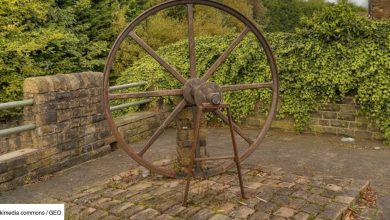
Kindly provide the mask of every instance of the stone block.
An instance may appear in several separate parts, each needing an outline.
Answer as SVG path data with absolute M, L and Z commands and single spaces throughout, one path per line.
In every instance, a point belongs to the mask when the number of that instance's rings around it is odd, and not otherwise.
M 47 93 L 43 94 L 38 94 L 34 95 L 34 103 L 35 105 L 39 105 L 53 102 L 57 99 L 56 98 L 52 93 Z
M 35 77 L 31 78 L 28 78 L 24 80 L 23 87 L 23 91 L 26 93 L 30 93 L 34 94 L 45 93 L 49 92 L 51 90 L 48 77 Z
M 337 113 L 335 112 L 323 111 L 319 112 L 322 114 L 322 118 L 325 119 L 337 119 Z
M 320 110 L 325 111 L 340 111 L 340 105 L 336 104 L 325 104 L 321 106 L 320 109 Z
M 36 122 L 36 125 L 39 126 L 51 124 L 55 124 L 57 121 L 57 112 L 55 111 L 51 111 L 43 114 L 37 114 L 35 118 Z
M 51 134 L 53 134 L 57 132 L 57 125 L 53 124 L 49 125 L 44 125 L 40 127 L 39 126 L 36 130 L 36 134 L 39 136 L 45 136 Z
M 342 104 L 355 104 L 356 103 L 353 97 L 344 97 L 344 98 L 341 103 Z
M 61 122 L 70 120 L 72 117 L 72 113 L 68 110 L 60 110 L 62 111 L 57 111 L 57 122 L 61 123 L 59 122 Z
M 56 111 L 56 104 L 53 102 L 49 102 L 51 103 L 47 103 L 35 105 L 33 107 L 33 112 L 36 114 L 34 115 L 41 114 L 47 114 L 48 112 L 52 112 Z
M 330 120 L 319 120 L 318 124 L 322 126 L 330 126 Z
M 337 128 L 335 127 L 328 127 L 324 126 L 314 125 L 315 126 L 311 126 L 311 130 L 315 133 L 322 133 L 333 134 L 337 134 Z
M 353 129 L 343 128 L 337 128 L 337 133 L 335 134 L 340 135 L 355 137 L 355 136 L 358 137 L 356 133 Z
M 359 108 L 355 105 L 347 104 L 340 104 L 340 112 L 345 113 L 352 113 L 357 111 L 358 109 Z
M 340 120 L 351 121 L 355 121 L 356 117 L 355 114 L 351 113 L 338 113 L 338 119 Z
M 347 121 L 335 120 L 330 120 L 331 124 L 331 126 L 336 127 L 348 128 L 349 124 Z
M 349 128 L 352 129 L 356 129 L 363 130 L 367 129 L 367 125 L 368 126 L 366 123 L 358 122 L 349 122 Z

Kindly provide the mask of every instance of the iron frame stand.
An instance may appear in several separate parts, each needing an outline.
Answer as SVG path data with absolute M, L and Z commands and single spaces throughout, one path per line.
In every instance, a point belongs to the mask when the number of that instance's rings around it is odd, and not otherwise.
M 245 199 L 245 195 L 242 177 L 239 157 L 238 154 L 237 145 L 234 132 L 233 126 L 233 122 L 231 114 L 230 107 L 228 104 L 224 104 L 214 105 L 208 103 L 204 103 L 196 107 L 196 115 L 194 127 L 194 136 L 192 144 L 191 152 L 190 157 L 190 163 L 187 169 L 187 177 L 185 189 L 183 199 L 182 205 L 185 206 L 187 205 L 188 196 L 190 185 L 191 179 L 195 178 L 194 168 L 194 164 L 202 161 L 211 160 L 222 160 L 233 159 L 236 165 L 239 182 L 241 194 L 241 198 Z M 199 136 L 201 124 L 201 118 L 204 112 L 213 112 L 222 109 L 227 109 L 228 123 L 230 130 L 234 154 L 233 156 L 206 157 L 202 158 L 197 155 L 197 150 L 199 147 Z

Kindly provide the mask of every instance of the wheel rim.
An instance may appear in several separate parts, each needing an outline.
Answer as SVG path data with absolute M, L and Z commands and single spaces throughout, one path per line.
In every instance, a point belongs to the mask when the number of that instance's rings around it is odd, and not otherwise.
M 104 71 L 103 94 L 103 103 L 106 119 L 114 137 L 125 152 L 138 163 L 148 169 L 152 172 L 169 177 L 178 177 L 175 171 L 156 166 L 141 156 L 147 151 L 162 132 L 187 105 L 186 101 L 183 99 L 174 109 L 148 141 L 141 152 L 136 152 L 125 140 L 123 136 L 119 133 L 118 128 L 111 113 L 109 101 L 115 99 L 124 99 L 138 97 L 153 97 L 170 95 L 179 96 L 183 96 L 183 90 L 177 89 L 170 90 L 113 95 L 109 93 L 109 78 L 115 56 L 121 44 L 128 36 L 134 40 L 180 82 L 184 85 L 188 81 L 171 66 L 167 63 L 151 48 L 140 38 L 136 34 L 134 30 L 141 22 L 160 11 L 168 8 L 182 5 L 187 6 L 188 12 L 189 47 L 190 55 L 190 74 L 191 78 L 196 78 L 195 44 L 193 26 L 193 5 L 202 5 L 211 7 L 225 12 L 241 21 L 246 26 L 240 34 L 220 57 L 200 79 L 207 82 L 212 75 L 244 38 L 248 32 L 252 32 L 260 44 L 266 55 L 272 78 L 272 82 L 264 83 L 245 84 L 225 86 L 224 91 L 235 91 L 247 89 L 254 89 L 267 88 L 272 89 L 272 101 L 264 124 L 257 136 L 253 141 L 244 134 L 238 125 L 234 124 L 236 133 L 249 143 L 249 147 L 240 155 L 240 163 L 247 158 L 257 149 L 265 137 L 270 127 L 276 112 L 278 100 L 279 84 L 276 63 L 271 48 L 262 34 L 252 22 L 239 12 L 223 4 L 211 1 L 203 0 L 181 0 L 179 1 L 170 1 L 163 3 L 151 8 L 133 20 L 122 32 L 116 40 L 109 54 Z M 203 175 L 207 177 L 222 173 L 233 167 L 236 163 L 232 162 L 213 168 Z M 227 117 L 220 111 L 216 111 L 217 115 L 226 123 Z

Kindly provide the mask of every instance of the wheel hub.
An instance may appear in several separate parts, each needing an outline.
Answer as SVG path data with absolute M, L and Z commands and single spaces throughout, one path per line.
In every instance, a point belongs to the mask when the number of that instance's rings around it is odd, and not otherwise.
M 183 88 L 183 94 L 184 98 L 188 104 L 190 104 L 199 106 L 202 104 L 206 103 L 214 105 L 218 105 L 222 103 L 223 99 L 223 96 L 221 87 L 215 83 L 211 82 L 203 82 L 199 79 L 189 79 Z

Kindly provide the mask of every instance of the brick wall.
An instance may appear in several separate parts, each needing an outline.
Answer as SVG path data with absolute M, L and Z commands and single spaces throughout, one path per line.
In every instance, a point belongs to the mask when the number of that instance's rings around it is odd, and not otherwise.
M 22 139 L 17 136 L 8 137 L 9 141 L 1 145 L 0 152 L 6 152 L 0 155 L 0 192 L 11 189 L 29 182 L 33 179 L 109 153 L 115 143 L 104 117 L 102 102 L 102 91 L 103 73 L 86 72 L 82 73 L 31 78 L 26 79 L 24 83 L 24 99 L 34 99 L 34 106 L 24 107 L 23 124 L 36 124 L 36 129 L 28 132 L 24 132 L 19 135 L 27 138 Z M 120 131 L 127 141 L 134 142 L 150 135 L 161 122 L 163 115 L 158 112 L 141 112 L 115 119 Z M 13 143 L 12 146 L 6 143 Z
M 367 139 L 383 140 L 383 135 L 370 119 L 363 116 L 359 115 L 359 106 L 355 103 L 352 98 L 348 97 L 339 103 L 325 104 L 318 111 L 312 114 L 308 132 L 315 133 L 323 133 Z M 290 119 L 277 120 L 275 119 L 272 125 L 273 128 L 276 128 L 289 131 L 294 131 L 294 122 Z M 252 126 L 261 126 L 264 122 L 264 115 L 259 115 L 248 118 L 247 125 Z
M 390 19 L 390 0 L 370 0 L 370 15 L 374 18 L 379 18 Z

